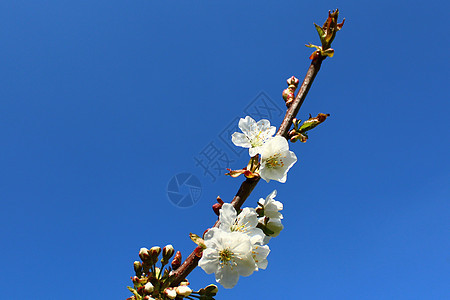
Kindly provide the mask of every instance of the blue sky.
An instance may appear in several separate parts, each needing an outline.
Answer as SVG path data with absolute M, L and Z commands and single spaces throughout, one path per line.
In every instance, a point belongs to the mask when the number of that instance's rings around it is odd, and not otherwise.
M 443 299 L 449 296 L 450 255 L 449 229 L 450 193 L 448 117 L 449 41 L 446 33 L 449 4 L 443 1 L 282 1 L 221 1 L 29 1 L 1 1 L 0 6 L 1 71 L 0 108 L 0 238 L 2 242 L 0 284 L 3 299 L 125 299 L 139 248 L 172 243 L 186 257 L 194 247 L 187 233 L 200 234 L 216 220 L 210 208 L 218 194 L 229 202 L 242 181 L 218 175 L 215 182 L 193 161 L 209 143 L 220 143 L 220 135 L 236 117 L 244 117 L 246 107 L 254 104 L 261 92 L 282 109 L 281 93 L 291 75 L 304 79 L 311 51 L 304 43 L 320 43 L 312 23 L 322 24 L 328 10 L 338 7 L 347 21 L 334 43 L 335 57 L 326 60 L 298 116 L 305 119 L 308 114 L 331 113 L 329 120 L 311 133 L 308 143 L 291 145 L 300 160 L 289 173 L 287 184 L 260 182 L 247 203 L 254 208 L 258 199 L 277 189 L 277 199 L 284 203 L 285 231 L 270 242 L 269 268 L 241 280 L 233 290 L 220 290 L 217 299 L 395 299 Z M 185 209 L 173 205 L 167 197 L 167 186 L 172 177 L 185 171 L 199 179 L 203 190 L 196 204 Z M 189 277 L 192 287 L 197 289 L 215 281 L 198 268 Z M 247 155 L 236 155 L 223 144 L 218 149 L 233 158 L 232 168 L 245 167 Z M 270 121 L 278 127 L 283 116 L 273 115 Z

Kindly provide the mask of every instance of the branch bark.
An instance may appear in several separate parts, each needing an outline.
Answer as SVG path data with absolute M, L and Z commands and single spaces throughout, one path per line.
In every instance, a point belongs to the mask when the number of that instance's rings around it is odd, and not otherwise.
M 295 99 L 287 110 L 286 114 L 281 124 L 277 134 L 288 139 L 288 132 L 292 125 L 292 123 L 305 99 L 308 92 L 316 76 L 320 69 L 322 61 L 327 57 L 319 55 L 313 59 L 305 77 Z M 174 271 L 175 277 L 171 284 L 174 287 L 178 286 L 197 266 L 200 259 L 196 254 L 195 249 L 186 259 L 180 267 Z M 257 178 L 247 178 L 241 185 L 237 193 L 234 197 L 231 203 L 238 212 L 261 178 Z M 215 222 L 214 227 L 218 227 L 218 221 Z

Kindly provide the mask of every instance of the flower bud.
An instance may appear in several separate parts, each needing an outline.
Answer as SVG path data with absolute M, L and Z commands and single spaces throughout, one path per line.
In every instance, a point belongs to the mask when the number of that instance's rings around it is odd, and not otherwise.
M 174 254 L 174 250 L 173 246 L 169 244 L 170 245 L 166 245 L 163 249 L 162 254 L 163 257 L 161 261 L 163 264 L 167 264 L 169 260 L 173 255 Z
M 216 296 L 214 295 L 216 295 L 218 291 L 218 287 L 216 285 L 212 284 L 209 285 L 204 289 L 206 293 L 206 295 Z
M 157 246 L 152 247 L 149 251 L 150 255 L 152 258 L 155 263 L 158 259 L 158 257 L 161 252 L 161 248 Z
M 181 258 L 182 260 L 181 253 L 180 251 L 177 251 L 174 258 L 171 263 L 171 266 L 173 270 L 175 270 L 179 268 L 181 264 Z
M 152 293 L 154 289 L 154 287 L 151 282 L 147 282 L 144 286 L 144 291 L 148 294 Z
M 189 279 L 185 279 L 178 285 L 183 286 L 188 286 L 190 284 L 188 280 Z
M 288 101 L 294 98 L 294 93 L 288 88 L 284 90 L 283 89 L 282 96 L 285 101 Z
M 177 296 L 177 294 L 174 288 L 167 288 L 164 290 L 164 294 L 170 299 L 175 299 Z
M 293 129 L 289 131 L 288 136 L 292 136 L 291 137 L 297 134 L 297 131 L 294 129 Z
M 297 78 L 293 76 L 288 79 L 287 80 L 287 84 L 289 85 L 293 85 L 297 87 L 299 83 L 299 79 L 297 79 Z
M 182 285 L 184 286 L 179 286 L 175 288 L 176 293 L 180 296 L 185 297 L 189 296 L 192 292 L 192 288 L 191 290 L 188 286 Z
M 150 254 L 148 249 L 146 248 L 141 248 L 139 252 L 139 257 L 140 257 L 142 261 L 146 261 L 150 258 Z
M 133 264 L 136 276 L 141 277 L 143 270 L 143 268 L 141 262 L 137 261 L 136 260 Z

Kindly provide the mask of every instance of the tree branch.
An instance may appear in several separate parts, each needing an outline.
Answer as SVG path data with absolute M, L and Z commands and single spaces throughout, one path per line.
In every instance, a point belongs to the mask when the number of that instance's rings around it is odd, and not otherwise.
M 286 114 L 281 124 L 277 134 L 286 138 L 288 137 L 288 132 L 292 125 L 292 123 L 305 99 L 308 92 L 321 66 L 322 61 L 327 57 L 319 55 L 313 59 L 302 84 L 295 99 L 287 110 Z M 195 249 L 186 259 L 180 267 L 174 271 L 175 277 L 171 284 L 173 287 L 177 286 L 196 268 L 201 257 L 197 256 Z M 239 211 L 241 207 L 249 196 L 261 178 L 257 177 L 255 178 L 247 178 L 241 185 L 237 193 L 231 203 L 236 210 Z M 214 225 L 214 227 L 218 227 L 218 220 Z
M 327 57 L 325 56 L 318 56 L 312 61 L 302 84 L 295 99 L 292 104 L 288 109 L 284 118 L 278 130 L 277 134 L 284 137 L 288 140 L 288 132 L 292 125 L 292 123 L 304 101 L 315 78 L 320 69 L 322 61 Z

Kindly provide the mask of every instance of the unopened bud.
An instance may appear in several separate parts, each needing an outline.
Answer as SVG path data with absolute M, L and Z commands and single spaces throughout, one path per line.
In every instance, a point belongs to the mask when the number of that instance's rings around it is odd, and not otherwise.
M 147 282 L 144 286 L 144 291 L 148 294 L 152 293 L 154 289 L 154 287 L 151 282 Z
M 288 135 L 292 137 L 293 136 L 297 134 L 297 131 L 294 129 L 293 129 L 289 131 Z
M 288 79 L 287 80 L 287 84 L 289 85 L 293 85 L 297 87 L 299 83 L 299 79 L 297 79 L 297 78 L 293 76 Z
M 163 257 L 161 261 L 164 265 L 168 263 L 169 259 L 173 256 L 174 252 L 174 250 L 173 246 L 169 244 L 164 247 L 162 253 Z
M 133 264 L 136 275 L 140 277 L 142 274 L 142 268 L 143 270 L 141 262 L 137 261 L 136 260 Z
M 157 259 L 159 255 L 161 252 L 161 248 L 157 246 L 152 247 L 149 251 L 149 252 L 154 261 L 157 261 Z
M 174 288 L 167 288 L 164 290 L 164 294 L 170 299 L 175 299 L 177 296 L 177 294 Z
M 188 286 L 190 284 L 188 280 L 189 279 L 184 279 L 180 284 L 180 286 Z
M 284 90 L 283 89 L 282 96 L 285 101 L 289 101 L 289 100 L 293 99 L 294 95 L 294 93 L 288 88 Z
M 206 295 L 216 296 L 214 295 L 216 295 L 218 291 L 218 287 L 216 285 L 212 284 L 209 285 L 204 289 L 206 293 Z
M 146 261 L 149 260 L 150 256 L 149 250 L 146 248 L 141 248 L 139 252 L 139 257 L 140 257 L 142 261 Z
M 171 263 L 171 266 L 173 270 L 175 270 L 179 268 L 181 264 L 181 258 L 182 260 L 181 253 L 180 251 L 177 251 L 174 258 Z
M 175 288 L 176 294 L 178 294 L 180 296 L 185 297 L 189 296 L 192 292 L 192 288 L 191 290 L 188 286 L 181 286 L 181 285 Z

